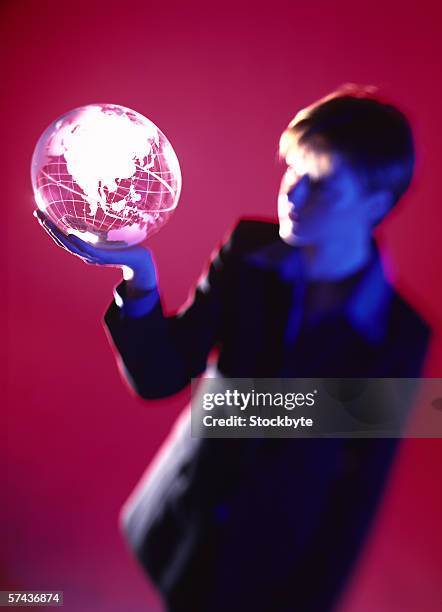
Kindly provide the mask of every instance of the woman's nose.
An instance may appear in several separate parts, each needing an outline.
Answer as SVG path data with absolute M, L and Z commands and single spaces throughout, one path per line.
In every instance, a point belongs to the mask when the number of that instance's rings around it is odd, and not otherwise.
M 292 188 L 288 191 L 287 196 L 288 200 L 293 204 L 295 211 L 299 210 L 305 206 L 309 193 L 309 189 L 310 183 L 308 174 L 305 174 L 300 178 Z

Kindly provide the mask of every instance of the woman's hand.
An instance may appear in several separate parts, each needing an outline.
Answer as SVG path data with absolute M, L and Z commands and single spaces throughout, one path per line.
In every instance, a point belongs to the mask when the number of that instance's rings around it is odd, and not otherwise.
M 153 289 L 157 284 L 157 278 L 155 266 L 150 250 L 140 246 L 136 246 L 120 249 L 101 249 L 89 244 L 72 234 L 66 235 L 57 228 L 39 209 L 33 213 L 43 228 L 57 245 L 83 260 L 87 264 L 117 267 L 122 269 L 124 278 L 128 284 L 128 292 L 137 293 Z

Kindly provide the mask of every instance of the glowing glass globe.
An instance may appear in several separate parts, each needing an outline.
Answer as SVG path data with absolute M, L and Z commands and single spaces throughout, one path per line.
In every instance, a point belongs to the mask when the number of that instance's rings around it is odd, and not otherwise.
M 103 248 L 127 247 L 139 243 L 162 227 L 176 208 L 181 190 L 181 174 L 178 159 L 171 145 L 165 136 L 151 121 L 135 111 L 121 106 L 108 104 L 93 104 L 72 110 L 53 122 L 40 137 L 33 154 L 31 170 L 32 182 L 37 206 L 66 234 L 74 234 L 87 242 Z

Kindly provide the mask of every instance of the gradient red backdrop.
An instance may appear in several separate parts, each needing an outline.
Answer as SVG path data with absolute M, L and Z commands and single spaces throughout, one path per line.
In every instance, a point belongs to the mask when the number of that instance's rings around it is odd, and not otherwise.
M 8 333 L 6 394 L 9 400 L 3 410 L 0 464 L 6 474 L 0 510 L 0 588 L 64 590 L 66 611 L 160 611 L 160 602 L 129 554 L 116 526 L 120 507 L 168 431 L 187 395 L 149 404 L 135 398 L 122 383 L 100 321 L 119 276 L 118 271 L 87 266 L 53 245 L 34 220 L 29 168 L 33 148 L 44 127 L 70 108 L 97 101 L 127 105 L 151 118 L 171 139 L 183 168 L 183 194 L 173 220 L 150 242 L 157 260 L 165 306 L 175 309 L 185 298 L 212 249 L 240 215 L 275 216 L 276 189 L 282 170 L 275 156 L 279 134 L 297 110 L 345 82 L 379 85 L 382 95 L 399 104 L 412 118 L 418 145 L 418 168 L 414 185 L 395 214 L 380 229 L 394 282 L 435 328 L 426 374 L 442 376 L 440 205 L 439 185 L 441 128 L 440 19 L 435 2 L 351 2 L 347 0 L 300 2 L 165 2 L 30 1 L 16 0 L 2 3 L 1 20 L 4 139 L 1 149 L 8 241 L 4 241 L 7 281 L 2 307 Z M 435 612 L 442 609 L 442 488 L 440 482 L 442 440 L 406 440 L 402 447 L 376 526 L 339 611 L 346 612 Z

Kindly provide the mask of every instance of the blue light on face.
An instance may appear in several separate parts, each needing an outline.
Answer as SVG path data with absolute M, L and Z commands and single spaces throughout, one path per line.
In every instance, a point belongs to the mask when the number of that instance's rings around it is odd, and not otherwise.
M 308 175 L 306 174 L 300 178 L 291 190 L 287 194 L 288 199 L 293 205 L 296 211 L 300 210 L 305 205 L 311 190 L 311 181 Z

